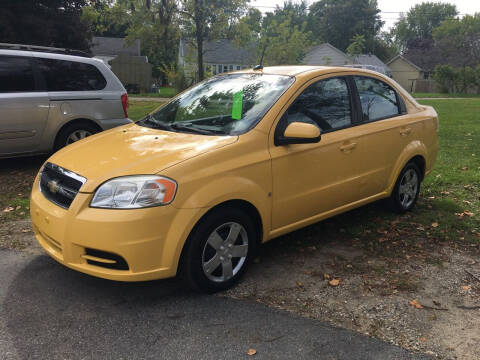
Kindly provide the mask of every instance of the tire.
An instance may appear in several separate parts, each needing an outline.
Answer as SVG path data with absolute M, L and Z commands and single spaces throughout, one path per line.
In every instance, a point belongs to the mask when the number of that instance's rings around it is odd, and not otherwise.
M 179 272 L 181 277 L 186 284 L 195 291 L 213 293 L 227 289 L 237 283 L 244 273 L 255 251 L 257 239 L 257 230 L 248 215 L 243 211 L 236 208 L 225 207 L 213 211 L 200 220 L 188 238 L 182 254 Z
M 418 198 L 422 178 L 422 174 L 418 166 L 412 162 L 408 162 L 399 175 L 394 188 L 387 202 L 390 209 L 395 212 L 401 214 L 411 210 L 414 206 Z
M 58 134 L 54 146 L 54 150 L 57 151 L 65 146 L 101 131 L 98 127 L 90 123 L 86 122 L 76 122 L 65 126 Z

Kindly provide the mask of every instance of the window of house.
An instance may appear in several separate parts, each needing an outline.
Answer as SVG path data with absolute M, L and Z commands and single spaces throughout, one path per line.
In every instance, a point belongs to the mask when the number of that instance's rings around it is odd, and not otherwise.
M 233 71 L 233 65 L 229 65 L 229 71 Z
M 241 66 L 237 65 L 236 68 L 236 70 L 240 70 L 241 68 Z
M 228 67 L 229 66 L 225 65 L 223 67 L 223 72 L 228 72 Z
M 367 77 L 354 77 L 362 108 L 363 117 L 363 121 L 373 121 L 390 117 L 395 116 L 399 114 L 399 108 L 396 93 L 389 85 L 379 80 Z
M 288 111 L 288 123 L 297 121 L 311 123 L 318 125 L 323 132 L 343 128 L 351 125 L 351 109 L 349 93 L 345 78 L 332 78 L 319 81 L 310 86 L 300 94 Z
M 100 90 L 104 89 L 106 85 L 106 81 L 102 74 L 94 65 L 80 62 L 42 58 L 37 59 L 40 71 L 45 80 L 48 91 L 85 91 Z
M 33 72 L 29 58 L 25 57 L 9 56 L 0 56 L 0 93 L 21 92 L 31 92 L 35 91 L 35 84 Z
M 218 71 L 216 72 L 221 73 L 222 73 L 223 66 L 220 64 L 218 66 Z

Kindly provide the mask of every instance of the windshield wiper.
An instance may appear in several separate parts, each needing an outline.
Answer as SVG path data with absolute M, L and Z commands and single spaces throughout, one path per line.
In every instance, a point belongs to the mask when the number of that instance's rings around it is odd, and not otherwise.
M 189 132 L 201 134 L 206 135 L 210 135 L 216 133 L 213 131 L 192 126 L 192 124 L 190 123 L 174 122 L 167 125 L 172 129 L 175 130 L 184 130 Z

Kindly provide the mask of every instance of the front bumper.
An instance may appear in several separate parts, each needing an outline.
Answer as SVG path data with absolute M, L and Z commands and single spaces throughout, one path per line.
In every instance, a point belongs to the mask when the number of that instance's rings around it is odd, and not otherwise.
M 60 207 L 47 200 L 40 191 L 37 178 L 34 184 L 31 197 L 30 210 L 34 233 L 39 243 L 51 257 L 69 268 L 98 277 L 122 281 L 142 281 L 172 277 L 176 275 L 179 258 L 185 241 L 198 217 L 198 209 L 177 209 L 170 205 L 143 209 L 119 210 L 90 208 L 89 204 L 93 194 L 78 193 L 68 210 Z M 91 249 L 114 254 L 123 258 L 128 265 L 128 270 L 117 270 L 100 265 L 93 265 L 87 249 Z

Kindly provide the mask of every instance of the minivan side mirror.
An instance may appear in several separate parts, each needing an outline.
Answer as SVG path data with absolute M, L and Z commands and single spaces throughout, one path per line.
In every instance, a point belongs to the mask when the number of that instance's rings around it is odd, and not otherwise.
M 308 123 L 298 122 L 291 122 L 285 129 L 284 133 L 279 136 L 275 139 L 275 145 L 299 144 L 312 143 L 317 143 L 320 141 L 321 137 L 320 129 L 316 125 Z

